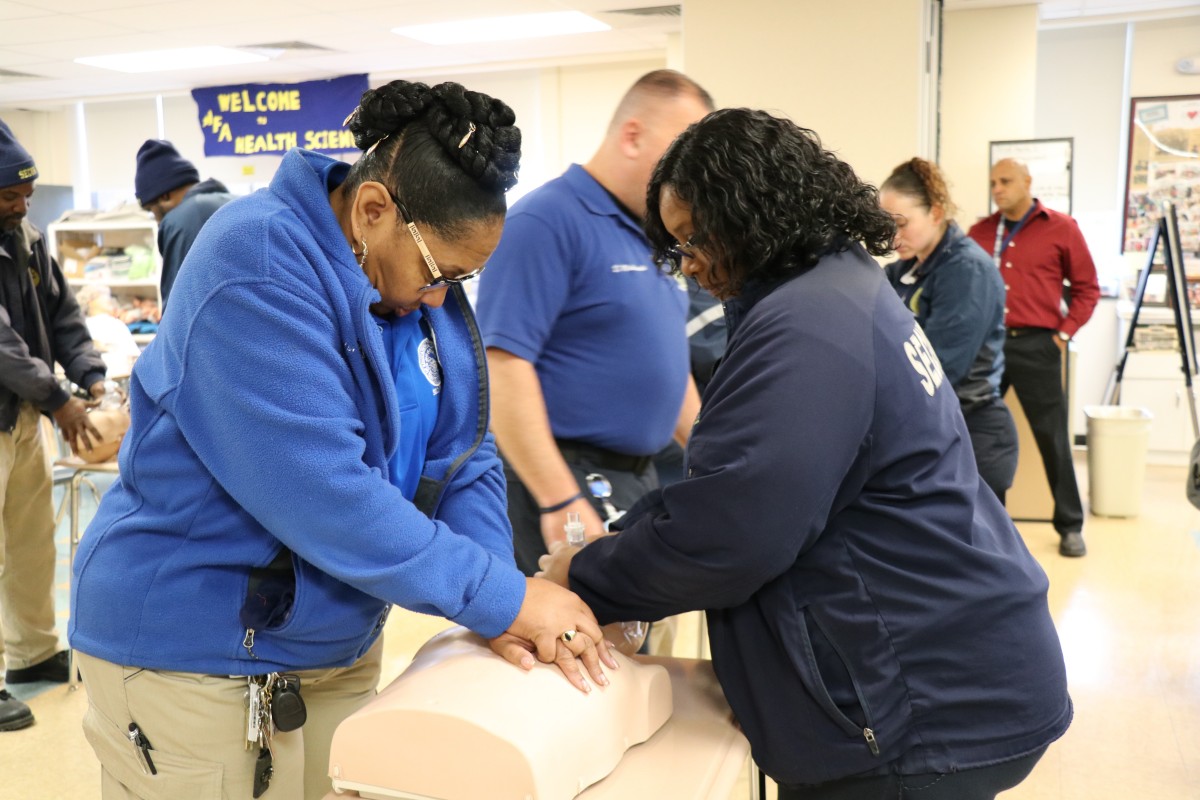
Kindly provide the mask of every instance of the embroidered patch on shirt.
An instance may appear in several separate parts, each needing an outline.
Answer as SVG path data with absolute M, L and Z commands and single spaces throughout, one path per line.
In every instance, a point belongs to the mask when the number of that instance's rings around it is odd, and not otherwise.
M 418 345 L 418 361 L 420 368 L 430 385 L 434 387 L 434 394 L 439 394 L 442 383 L 442 376 L 440 366 L 431 340 L 426 338 Z

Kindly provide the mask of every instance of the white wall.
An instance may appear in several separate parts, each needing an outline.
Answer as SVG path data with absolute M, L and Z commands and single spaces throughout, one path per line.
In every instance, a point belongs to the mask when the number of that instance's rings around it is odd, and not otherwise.
M 153 99 L 144 99 L 85 104 L 86 138 L 91 190 L 97 196 L 99 208 L 108 208 L 125 201 L 136 204 L 132 190 L 137 151 L 146 139 L 158 137 L 157 107 Z
M 1130 88 L 1132 97 L 1165 95 L 1200 94 L 1200 75 L 1182 75 L 1175 70 L 1175 65 L 1180 58 L 1200 55 L 1200 13 L 1193 16 L 1167 20 L 1140 22 L 1135 25 L 1134 45 L 1131 62 Z
M 33 157 L 39 171 L 39 182 L 58 185 L 70 185 L 73 181 L 70 148 L 71 135 L 73 130 L 73 109 L 69 107 L 52 111 L 36 111 L 12 109 L 0 109 L 0 117 L 10 128 L 16 138 Z
M 957 219 L 965 229 L 988 212 L 989 142 L 1033 138 L 1035 99 L 1037 95 L 1037 7 L 1030 5 L 961 11 L 949 11 L 944 14 L 943 42 L 940 164 L 950 185 L 951 196 L 959 208 Z
M 744 106 L 785 114 L 801 126 L 817 131 L 825 147 L 838 153 L 865 180 L 878 185 L 902 161 L 918 154 L 922 139 L 921 86 L 925 52 L 923 40 L 926 4 L 921 0 L 860 0 L 850 3 L 831 3 L 826 0 L 740 0 L 736 4 L 723 0 L 688 0 L 684 16 L 684 62 L 687 73 L 705 87 L 721 107 Z
M 1038 36 L 1037 93 L 1034 136 L 1038 138 L 1070 137 L 1074 138 L 1073 215 L 1080 224 L 1102 276 L 1121 274 L 1125 266 L 1119 256 L 1123 183 L 1121 165 L 1124 161 L 1120 122 L 1124 107 L 1124 67 L 1126 24 L 1044 30 Z
M 547 105 L 558 110 L 554 117 L 558 133 L 559 155 L 558 173 L 571 163 L 580 163 L 589 160 L 601 143 L 617 105 L 631 85 L 646 72 L 666 66 L 665 58 L 660 61 L 648 61 L 565 68 L 558 70 L 557 98 L 555 103 Z

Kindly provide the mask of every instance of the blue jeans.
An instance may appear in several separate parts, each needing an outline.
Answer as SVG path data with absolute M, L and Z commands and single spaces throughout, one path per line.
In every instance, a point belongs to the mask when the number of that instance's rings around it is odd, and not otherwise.
M 809 786 L 779 787 L 778 800 L 993 800 L 999 792 L 1005 791 L 1021 783 L 1029 774 L 1045 752 L 1043 748 L 1034 753 L 1017 759 L 990 766 L 945 774 L 900 775 L 892 774 L 879 776 L 851 777 Z

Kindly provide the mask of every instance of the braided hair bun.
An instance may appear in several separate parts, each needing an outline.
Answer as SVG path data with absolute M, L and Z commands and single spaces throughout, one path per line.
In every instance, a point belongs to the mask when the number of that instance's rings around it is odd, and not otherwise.
M 516 184 L 520 157 L 521 133 L 515 125 L 515 115 L 511 108 L 499 100 L 448 81 L 431 88 L 423 83 L 397 80 L 363 94 L 359 106 L 346 122 L 359 148 L 369 152 L 390 136 L 401 133 L 412 123 L 420 123 L 441 146 L 452 161 L 483 188 L 505 191 Z
M 915 157 L 898 165 L 880 189 L 894 191 L 915 198 L 927 209 L 941 206 L 947 219 L 953 218 L 956 208 L 950 197 L 947 183 L 937 164 L 918 157 Z

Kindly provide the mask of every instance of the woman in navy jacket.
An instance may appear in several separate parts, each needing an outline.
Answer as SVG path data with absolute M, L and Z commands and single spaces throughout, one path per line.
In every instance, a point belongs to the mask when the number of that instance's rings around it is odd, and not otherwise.
M 680 135 L 658 164 L 649 188 L 647 230 L 660 255 L 675 253 L 683 271 L 725 301 L 730 334 L 726 355 L 708 387 L 686 454 L 686 478 L 631 508 L 622 533 L 598 539 L 582 550 L 559 549 L 543 561 L 548 576 L 580 593 L 602 621 L 659 618 L 699 607 L 706 609 L 715 671 L 760 766 L 781 785 L 780 798 L 890 799 L 911 796 L 939 800 L 981 800 L 1019 783 L 1072 719 L 1063 656 L 1046 601 L 1048 582 L 991 490 L 979 479 L 958 401 L 932 347 L 871 256 L 889 252 L 896 228 L 872 189 L 820 145 L 814 133 L 762 112 L 731 108 L 715 112 Z
M 381 633 L 390 604 L 446 617 L 493 641 L 493 648 L 518 665 L 552 659 L 586 692 L 574 655 L 583 655 L 595 680 L 604 683 L 592 646 L 602 635 L 580 599 L 545 581 L 524 578 L 514 564 L 501 465 L 488 427 L 484 350 L 460 282 L 484 263 L 502 234 L 506 190 L 515 184 L 520 142 L 511 108 L 451 82 L 436 86 L 396 81 L 366 93 L 347 123 L 364 155 L 353 165 L 298 149 L 286 154 L 269 188 L 225 205 L 206 224 L 183 263 L 161 331 L 136 364 L 130 388 L 132 424 L 120 452 L 120 477 L 105 496 L 74 561 L 70 637 L 90 696 L 85 731 L 103 766 L 104 798 L 259 797 L 320 799 L 329 791 L 329 746 L 337 722 L 373 697 L 380 674 Z M 244 698 L 273 674 L 297 671 L 309 713 L 303 727 L 260 738 L 252 735 Z
M 953 220 L 954 206 L 938 166 L 921 158 L 914 158 L 898 166 L 881 187 L 880 202 L 898 224 L 895 248 L 900 260 L 886 266 L 886 275 L 929 339 L 948 379 L 959 399 L 970 436 L 979 473 L 1003 503 L 1017 468 L 1018 438 L 1012 415 L 1001 396 L 1001 380 L 1004 370 L 1005 314 L 1005 287 L 999 271 L 985 252 Z

